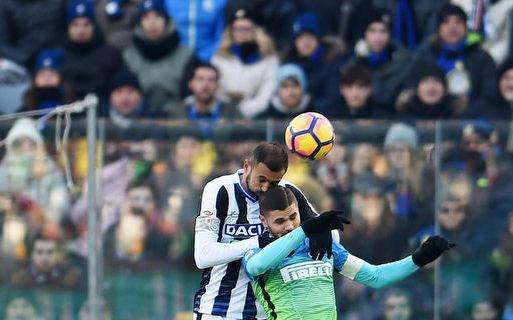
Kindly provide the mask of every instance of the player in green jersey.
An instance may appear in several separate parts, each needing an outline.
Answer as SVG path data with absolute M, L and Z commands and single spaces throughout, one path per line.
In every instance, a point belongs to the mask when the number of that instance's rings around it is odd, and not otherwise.
M 289 319 L 328 320 L 337 318 L 333 280 L 333 270 L 359 283 L 376 288 L 382 287 L 407 277 L 426 264 L 432 262 L 444 252 L 454 246 L 443 238 L 436 236 L 428 238 L 413 254 L 401 260 L 381 265 L 372 265 L 357 257 L 352 255 L 337 241 L 333 241 L 333 257 L 326 257 L 321 261 L 313 260 L 309 254 L 309 237 L 320 232 L 342 228 L 347 221 L 339 210 L 324 213 L 301 224 L 297 203 L 293 193 L 283 187 L 275 186 L 259 196 L 261 220 L 265 227 L 278 239 L 263 249 L 255 249 L 248 252 L 243 259 L 244 270 L 252 280 L 252 287 L 258 300 L 265 308 L 268 319 L 284 320 Z

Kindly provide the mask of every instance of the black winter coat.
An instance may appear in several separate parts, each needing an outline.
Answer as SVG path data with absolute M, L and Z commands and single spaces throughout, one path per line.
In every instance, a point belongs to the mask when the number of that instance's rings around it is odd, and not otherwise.
M 72 87 L 78 99 L 82 98 L 88 93 L 97 93 L 102 99 L 107 97 L 110 79 L 122 65 L 122 60 L 120 52 L 116 49 L 104 43 L 102 36 L 96 31 L 91 42 L 83 45 L 79 45 L 68 40 L 65 45 L 65 60 L 63 70 L 64 77 Z

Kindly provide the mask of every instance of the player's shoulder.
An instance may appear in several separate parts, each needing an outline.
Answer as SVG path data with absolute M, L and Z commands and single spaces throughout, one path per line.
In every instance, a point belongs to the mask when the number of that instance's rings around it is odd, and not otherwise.
M 300 191 L 300 190 L 296 185 L 289 181 L 285 179 L 282 179 L 279 183 L 279 185 L 285 187 L 293 189 Z
M 213 179 L 206 183 L 204 188 L 205 190 L 209 189 L 210 190 L 217 189 L 217 190 L 224 186 L 232 185 L 233 183 L 237 181 L 236 177 L 237 173 L 233 174 L 229 174 L 221 176 L 218 177 Z

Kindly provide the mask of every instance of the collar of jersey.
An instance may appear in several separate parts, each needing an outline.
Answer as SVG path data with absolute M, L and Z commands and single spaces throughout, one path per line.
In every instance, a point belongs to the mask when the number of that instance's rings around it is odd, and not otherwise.
M 243 169 L 239 169 L 236 173 L 236 186 L 245 196 L 247 198 L 252 202 L 254 203 L 258 201 L 258 199 L 250 195 L 242 186 L 240 182 L 240 177 L 243 173 Z

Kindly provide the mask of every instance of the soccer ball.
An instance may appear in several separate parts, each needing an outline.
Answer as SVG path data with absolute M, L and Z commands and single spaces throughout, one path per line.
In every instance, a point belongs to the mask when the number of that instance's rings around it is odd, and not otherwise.
M 329 120 L 321 114 L 313 112 L 306 112 L 295 117 L 289 124 L 285 132 L 285 141 L 287 146 L 290 151 L 304 158 L 307 158 L 311 160 L 318 160 L 324 158 L 332 149 L 335 136 L 334 130 Z

